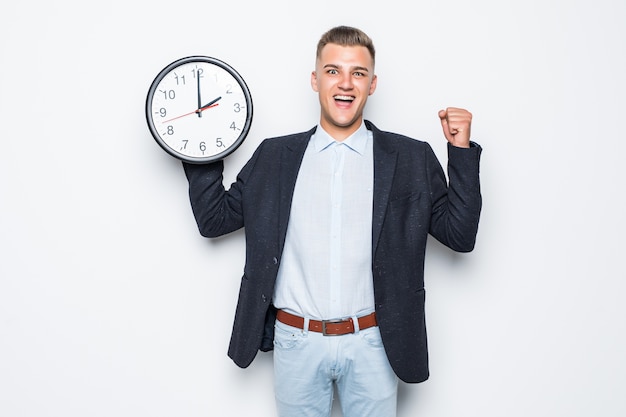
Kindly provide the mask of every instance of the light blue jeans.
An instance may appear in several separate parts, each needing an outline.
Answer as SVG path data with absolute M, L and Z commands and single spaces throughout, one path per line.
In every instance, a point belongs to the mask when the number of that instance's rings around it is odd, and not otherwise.
M 280 417 L 330 417 L 333 398 L 333 384 L 336 384 L 339 400 L 344 417 L 396 417 L 398 380 L 389 363 L 382 344 L 379 328 L 377 326 L 340 336 L 325 336 L 320 333 L 299 329 L 277 321 L 275 327 L 274 354 L 274 383 L 277 409 Z M 304 328 L 308 328 L 307 320 Z

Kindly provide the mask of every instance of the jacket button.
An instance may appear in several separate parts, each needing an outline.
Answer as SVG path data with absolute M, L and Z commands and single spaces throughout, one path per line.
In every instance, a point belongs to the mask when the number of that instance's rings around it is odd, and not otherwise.
M 274 265 L 278 264 L 278 260 L 275 256 L 272 260 Z

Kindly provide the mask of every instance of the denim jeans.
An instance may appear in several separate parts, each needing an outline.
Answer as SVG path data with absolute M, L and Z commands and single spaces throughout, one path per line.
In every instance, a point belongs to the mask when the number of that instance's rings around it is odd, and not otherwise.
M 396 413 L 398 380 L 389 363 L 382 344 L 379 328 L 377 326 L 340 336 L 325 336 L 320 333 L 299 329 L 277 321 L 275 327 L 274 354 L 274 383 L 277 409 L 280 417 L 329 417 L 331 412 L 334 388 L 336 386 L 343 417 L 395 417 Z

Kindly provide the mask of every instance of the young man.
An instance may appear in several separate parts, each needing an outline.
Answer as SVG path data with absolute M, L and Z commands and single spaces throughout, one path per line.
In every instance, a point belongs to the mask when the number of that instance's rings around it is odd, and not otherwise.
M 276 403 L 280 416 L 330 416 L 334 386 L 336 385 L 344 417 L 391 417 L 396 415 L 397 381 L 420 382 L 428 378 L 427 348 L 424 315 L 424 257 L 428 233 L 453 250 L 467 252 L 474 248 L 481 206 L 479 163 L 481 148 L 470 140 L 471 114 L 463 109 L 449 108 L 438 113 L 448 143 L 448 184 L 442 168 L 428 143 L 381 130 L 362 117 L 368 97 L 376 91 L 375 50 L 371 39 L 359 29 L 341 26 L 327 31 L 318 42 L 316 66 L 311 75 L 311 86 L 319 95 L 321 113 L 319 125 L 309 131 L 263 141 L 227 192 L 222 183 L 223 161 L 203 166 L 185 164 L 193 210 L 202 236 L 217 237 L 245 226 L 247 255 L 228 355 L 241 367 L 248 367 L 258 351 L 274 349 Z

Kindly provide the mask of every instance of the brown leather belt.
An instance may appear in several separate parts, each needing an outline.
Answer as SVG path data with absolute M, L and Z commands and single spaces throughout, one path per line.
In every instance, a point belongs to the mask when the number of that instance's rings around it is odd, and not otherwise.
M 330 336 L 343 335 L 356 332 L 352 317 L 347 319 L 331 320 L 309 320 L 309 330 L 322 333 L 323 335 Z M 277 310 L 277 319 L 281 322 L 290 326 L 302 329 L 304 328 L 304 318 L 291 314 L 283 310 Z M 377 325 L 375 312 L 358 318 L 359 329 L 363 330 Z

